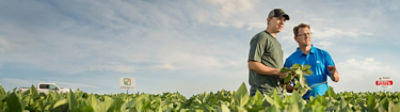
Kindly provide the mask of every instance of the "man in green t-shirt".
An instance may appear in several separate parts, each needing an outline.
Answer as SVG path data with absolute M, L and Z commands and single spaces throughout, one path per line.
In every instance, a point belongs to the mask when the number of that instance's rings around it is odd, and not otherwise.
M 281 94 L 282 90 L 283 78 L 287 76 L 287 73 L 280 73 L 280 70 L 283 66 L 283 52 L 280 44 L 276 38 L 277 34 L 283 30 L 286 21 L 289 20 L 289 16 L 281 9 L 273 9 L 269 14 L 267 18 L 267 29 L 257 34 L 251 39 L 250 46 L 250 50 L 248 60 L 249 75 L 250 91 L 251 96 L 255 95 L 257 90 L 265 94 L 273 91 L 273 89 L 277 89 Z

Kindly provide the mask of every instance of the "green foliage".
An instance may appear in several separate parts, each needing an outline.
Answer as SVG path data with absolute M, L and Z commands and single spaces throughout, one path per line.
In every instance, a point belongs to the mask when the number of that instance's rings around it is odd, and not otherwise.
M 9 111 L 18 112 L 22 112 L 23 108 L 22 110 L 22 105 L 20 101 L 20 100 L 16 94 L 17 93 L 12 92 L 14 93 L 9 94 L 5 99 L 6 99 L 7 106 L 5 107 L 8 107 L 4 110 Z
M 72 89 L 69 93 L 61 93 L 51 92 L 47 94 L 39 93 L 32 86 L 31 91 L 23 93 L 15 92 L 7 92 L 0 86 L 0 112 L 25 112 L 29 111 L 34 112 L 66 111 L 81 112 L 156 112 L 206 112 L 210 111 L 217 112 L 256 112 L 260 111 L 275 112 L 280 112 L 284 111 L 291 112 L 314 111 L 320 112 L 325 111 L 371 111 L 394 112 L 400 112 L 400 92 L 367 92 L 359 93 L 349 92 L 335 93 L 331 87 L 324 96 L 311 97 L 309 100 L 303 100 L 300 91 L 295 91 L 290 95 L 280 96 L 276 90 L 269 94 L 261 94 L 258 90 L 254 96 L 249 96 L 248 90 L 244 82 L 236 91 L 221 90 L 215 93 L 211 92 L 206 92 L 195 95 L 187 99 L 179 93 L 147 94 L 143 93 L 129 94 L 118 94 L 106 95 L 90 94 L 77 90 L 73 93 Z
M 305 65 L 303 66 L 299 64 L 295 64 L 291 66 L 293 67 L 287 68 L 283 68 L 281 69 L 281 73 L 288 73 L 288 75 L 285 79 L 284 77 L 284 82 L 285 84 L 293 82 L 295 86 L 294 89 L 294 90 L 299 92 L 300 95 L 303 95 L 310 89 L 308 85 L 307 84 L 306 80 L 304 76 L 313 74 L 312 73 L 311 69 L 310 71 L 311 66 L 309 65 Z

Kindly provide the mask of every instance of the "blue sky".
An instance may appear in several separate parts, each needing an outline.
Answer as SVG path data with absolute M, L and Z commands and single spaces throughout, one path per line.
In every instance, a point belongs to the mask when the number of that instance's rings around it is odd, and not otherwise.
M 133 77 L 136 81 L 136 88 L 130 92 L 140 92 L 156 94 L 166 92 L 179 92 L 187 96 L 204 92 L 217 91 L 222 89 L 233 90 L 237 89 L 242 82 L 248 83 L 247 58 L 250 38 L 267 27 L 265 19 L 268 12 L 274 8 L 281 8 L 292 17 L 287 23 L 283 32 L 279 33 L 277 37 L 283 47 L 285 58 L 298 48 L 293 38 L 292 28 L 299 23 L 310 23 L 313 34 L 313 44 L 317 47 L 327 50 L 332 56 L 337 66 L 341 76 L 341 81 L 337 83 L 328 82 L 338 91 L 379 91 L 374 82 L 378 77 L 387 76 L 393 78 L 395 86 L 390 91 L 400 91 L 397 83 L 400 79 L 400 62 L 397 58 L 400 54 L 397 49 L 400 48 L 400 39 L 397 35 L 400 24 L 400 11 L 399 2 L 394 0 L 356 0 L 352 1 L 338 0 L 333 1 L 319 0 L 307 1 L 303 0 L 293 1 L 271 0 L 178 0 L 174 1 L 148 0 L 139 1 L 117 0 L 112 1 L 100 0 L 66 0 L 62 1 L 44 0 L 1 0 L 0 8 L 0 84 L 8 90 L 41 82 L 55 82 L 64 87 L 83 90 L 92 93 L 120 93 L 125 91 L 119 89 L 119 81 L 121 77 Z

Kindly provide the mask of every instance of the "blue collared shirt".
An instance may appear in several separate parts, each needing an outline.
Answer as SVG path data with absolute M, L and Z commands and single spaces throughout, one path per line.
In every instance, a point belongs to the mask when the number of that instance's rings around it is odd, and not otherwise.
M 328 88 L 327 80 L 327 76 L 331 76 L 331 74 L 328 68 L 328 66 L 335 66 L 335 65 L 331 57 L 327 51 L 317 48 L 312 45 L 312 47 L 309 53 L 308 54 L 304 54 L 299 48 L 292 54 L 286 59 L 284 66 L 285 67 L 289 68 L 294 64 L 306 65 L 307 64 L 311 66 L 312 75 L 306 76 L 305 77 L 308 84 L 311 88 L 311 91 L 309 91 L 302 97 L 306 99 L 307 99 L 311 96 L 324 95 Z

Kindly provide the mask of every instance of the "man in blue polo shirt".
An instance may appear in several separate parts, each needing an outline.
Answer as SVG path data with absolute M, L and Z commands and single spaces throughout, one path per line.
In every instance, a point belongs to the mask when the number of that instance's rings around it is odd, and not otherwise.
M 302 97 L 305 99 L 309 99 L 310 95 L 315 97 L 319 95 L 323 96 L 328 89 L 327 78 L 328 75 L 335 82 L 339 82 L 339 74 L 336 69 L 334 62 L 330 55 L 327 51 L 317 48 L 311 44 L 311 39 L 312 39 L 309 25 L 301 23 L 293 29 L 295 37 L 294 38 L 299 46 L 296 51 L 287 58 L 285 62 L 284 67 L 290 67 L 294 64 L 298 64 L 305 65 L 307 64 L 311 66 L 312 74 L 308 76 L 305 76 L 306 80 L 308 84 L 311 89 Z

